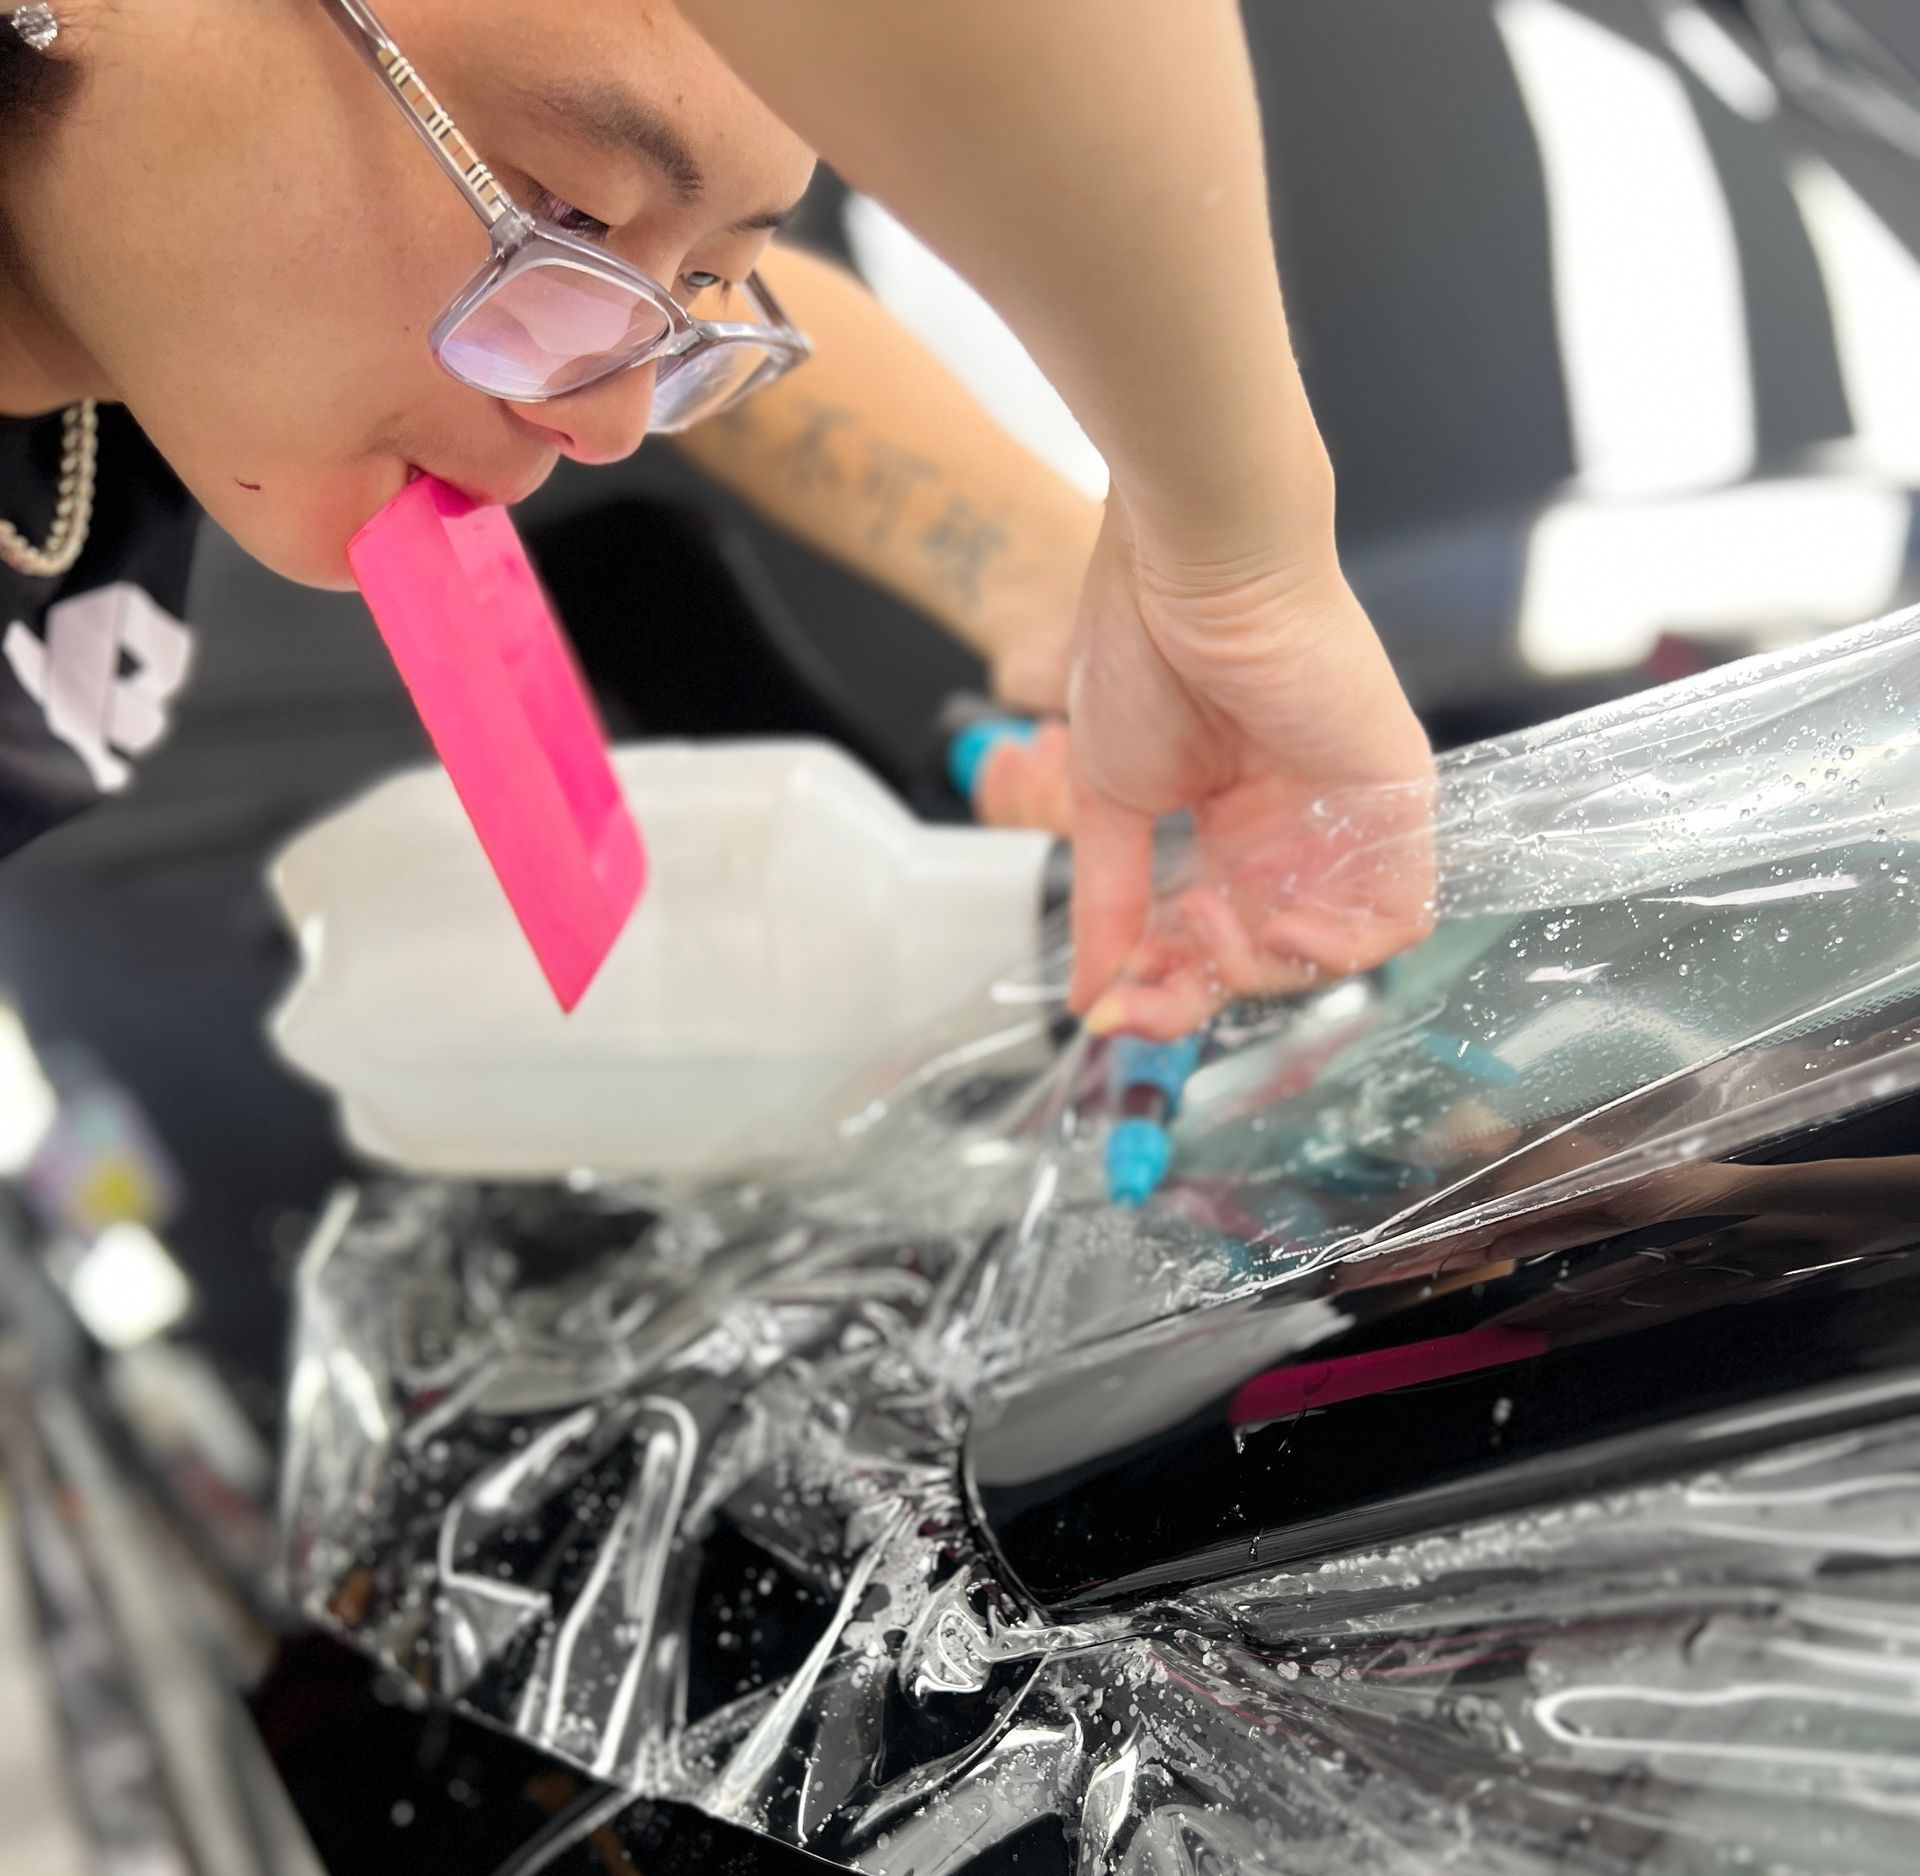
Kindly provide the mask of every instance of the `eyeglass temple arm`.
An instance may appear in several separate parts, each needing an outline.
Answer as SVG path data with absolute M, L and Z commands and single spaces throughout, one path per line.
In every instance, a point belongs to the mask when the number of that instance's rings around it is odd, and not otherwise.
M 320 0 L 323 7 L 372 68 L 386 92 L 489 229 L 521 212 L 394 42 L 366 0 Z
M 796 326 L 760 272 L 755 270 L 747 276 L 747 286 L 751 294 L 759 302 L 759 309 L 768 324 L 783 331 L 802 346 L 809 357 L 813 350 L 812 344 Z

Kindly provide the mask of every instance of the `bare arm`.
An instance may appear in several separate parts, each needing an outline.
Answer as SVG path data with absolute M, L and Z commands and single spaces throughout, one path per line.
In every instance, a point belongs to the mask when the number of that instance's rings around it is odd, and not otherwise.
M 1330 523 L 1331 478 L 1290 351 L 1271 239 L 1262 140 L 1251 74 L 1235 0 L 685 0 L 684 10 L 750 83 L 857 186 L 883 199 L 974 282 L 1013 325 L 1107 458 L 1137 525 L 1210 552 L 1239 527 L 1268 538 L 1281 515 L 1318 552 Z
M 1429 758 L 1425 738 L 1337 561 L 1331 469 L 1291 353 L 1271 236 L 1259 110 L 1236 0 L 680 0 L 686 13 L 752 85 L 853 183 L 886 203 L 992 300 L 1066 399 L 1113 471 L 1113 491 L 1081 604 L 1069 698 L 1076 879 L 1074 1000 L 1095 1028 L 1179 1035 L 1230 995 L 1282 991 L 1388 957 L 1430 928 Z M 1156 819 L 1184 807 L 1196 817 L 1196 884 L 1156 943 L 1140 946 L 1153 911 L 1152 840 Z M 1343 842 L 1397 856 L 1343 904 L 1302 886 L 1301 848 L 1331 878 L 1333 853 L 1313 806 L 1338 794 Z
M 1064 705 L 1069 646 L 1079 595 L 1100 526 L 1100 509 L 1001 430 L 957 380 L 849 274 L 806 253 L 776 249 L 762 267 L 786 308 L 815 342 L 815 356 L 804 368 L 681 441 L 684 454 L 777 525 L 919 608 L 987 660 L 1001 700 L 1025 710 L 1060 710 Z

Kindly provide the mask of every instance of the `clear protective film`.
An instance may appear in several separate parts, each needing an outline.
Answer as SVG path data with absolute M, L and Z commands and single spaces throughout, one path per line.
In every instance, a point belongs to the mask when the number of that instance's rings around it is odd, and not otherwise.
M 1920 1080 L 1920 619 L 1888 622 L 1444 760 L 1436 803 L 1434 936 L 1383 968 L 1219 1017 L 1176 1119 L 1168 1178 L 1140 1211 L 1108 1201 L 1102 1158 L 1116 1107 L 1110 1051 L 1061 1021 L 1059 934 L 848 1098 L 840 1151 L 818 1164 L 707 1187 L 383 1185 L 339 1202 L 303 1265 L 285 1486 L 289 1577 L 306 1608 L 419 1686 L 574 1762 L 615 1788 L 594 1827 L 616 1831 L 628 1793 L 681 1801 L 877 1876 L 1040 1870 L 1190 1876 L 1204 1872 L 1907 1871 L 1920 1821 L 1920 1146 L 1909 1104 Z M 1397 874 L 1422 835 L 1357 801 L 1317 809 L 1350 875 Z M 546 1842 L 515 1868 L 557 1867 L 567 1846 Z M 1169 853 L 1169 908 L 1193 863 Z

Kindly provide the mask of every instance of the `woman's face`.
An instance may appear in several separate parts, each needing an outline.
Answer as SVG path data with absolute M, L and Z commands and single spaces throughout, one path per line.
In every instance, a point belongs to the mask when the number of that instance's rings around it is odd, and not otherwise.
M 100 396 L 124 401 L 211 515 L 267 566 L 311 585 L 346 584 L 345 543 L 420 468 L 489 501 L 518 501 L 543 482 L 561 453 L 598 463 L 628 455 L 645 434 L 654 383 L 651 367 L 549 405 L 508 405 L 456 384 L 429 356 L 428 328 L 487 255 L 487 233 L 317 0 L 72 0 L 62 51 L 82 62 L 86 83 L 44 136 L 14 140 L 0 184 L 41 353 L 70 359 Z M 375 0 L 388 30 L 519 203 L 605 240 L 703 312 L 719 312 L 719 280 L 742 280 L 768 241 L 767 220 L 796 203 L 811 173 L 812 155 L 728 70 L 664 0 Z

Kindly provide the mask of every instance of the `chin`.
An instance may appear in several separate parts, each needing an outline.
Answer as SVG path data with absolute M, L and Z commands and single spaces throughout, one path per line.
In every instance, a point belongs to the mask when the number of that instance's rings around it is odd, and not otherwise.
M 236 541 L 249 556 L 280 577 L 302 586 L 332 592 L 353 591 L 356 584 L 346 556 L 346 536 L 336 542 L 271 540 L 263 542 L 248 538 L 247 533 L 235 532 Z
M 330 591 L 351 591 L 355 584 L 347 556 L 348 543 L 392 492 L 370 498 L 359 490 L 346 497 L 290 494 L 276 498 L 270 486 L 260 494 L 231 489 L 205 504 L 210 517 L 227 532 L 249 557 L 280 577 L 303 586 Z

